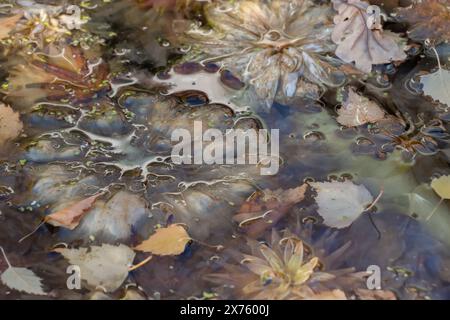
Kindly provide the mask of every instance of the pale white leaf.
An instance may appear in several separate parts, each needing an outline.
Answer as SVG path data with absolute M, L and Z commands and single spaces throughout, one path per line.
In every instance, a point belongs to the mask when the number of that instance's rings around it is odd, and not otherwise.
M 9 267 L 1 276 L 2 283 L 12 289 L 31 294 L 38 295 L 46 295 L 42 288 L 41 279 L 37 276 L 30 270 L 25 268 L 13 267 Z
M 324 224 L 330 227 L 339 228 L 344 228 L 349 226 L 360 216 L 367 206 L 373 202 L 373 197 L 364 185 L 357 185 L 350 181 L 338 182 L 338 181 L 331 182 L 321 182 L 309 183 L 317 191 L 317 195 L 315 199 L 319 207 L 318 212 L 324 220 Z

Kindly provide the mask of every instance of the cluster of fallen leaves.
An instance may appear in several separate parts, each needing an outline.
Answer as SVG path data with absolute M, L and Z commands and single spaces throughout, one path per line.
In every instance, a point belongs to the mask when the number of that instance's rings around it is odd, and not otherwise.
M 239 224 L 240 229 L 250 237 L 256 238 L 262 235 L 266 230 L 270 229 L 278 223 L 290 210 L 295 205 L 304 200 L 306 191 L 309 185 L 317 194 L 315 200 L 318 206 L 317 212 L 323 218 L 323 222 L 326 226 L 339 229 L 350 226 L 360 215 L 374 205 L 375 201 L 371 194 L 364 185 L 358 185 L 348 180 L 343 181 L 319 182 L 312 182 L 293 189 L 271 191 L 267 190 L 255 194 L 249 199 L 241 205 L 240 210 L 234 215 L 233 220 Z
M 186 245 L 192 240 L 182 225 L 170 225 L 166 227 L 160 227 L 146 240 L 134 248 L 122 244 L 118 245 L 103 244 L 99 246 L 94 246 L 75 248 L 55 248 L 53 251 L 61 254 L 72 265 L 78 266 L 80 270 L 80 276 L 90 288 L 100 288 L 107 292 L 113 292 L 120 287 L 128 276 L 129 272 L 138 268 L 150 261 L 153 255 L 165 256 L 170 255 L 178 255 L 184 252 Z M 42 280 L 28 268 L 20 268 L 11 266 L 3 249 L 0 247 L 9 268 L 1 274 L 2 283 L 12 289 L 32 294 L 41 295 L 46 294 L 43 288 Z M 86 207 L 96 199 L 91 197 L 73 206 L 53 214 L 46 220 L 50 223 L 68 228 L 76 227 L 77 223 L 73 220 L 78 213 L 78 218 L 87 211 Z M 146 259 L 136 265 L 132 265 L 136 255 L 134 250 L 153 254 Z

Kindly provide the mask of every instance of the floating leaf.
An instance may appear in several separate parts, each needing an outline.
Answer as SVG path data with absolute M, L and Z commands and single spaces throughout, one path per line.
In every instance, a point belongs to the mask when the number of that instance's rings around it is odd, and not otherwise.
M 438 101 L 443 104 L 450 106 L 450 94 L 448 90 L 450 86 L 450 70 L 440 69 L 433 73 L 428 74 L 420 76 L 420 81 L 423 86 L 423 91 L 425 95 L 430 96 L 433 100 Z
M 49 215 L 45 217 L 45 222 L 58 227 L 64 227 L 71 230 L 75 229 L 78 225 L 83 217 L 87 214 L 97 199 L 102 194 L 97 194 L 77 202 L 63 209 Z
M 334 19 L 335 27 L 332 34 L 332 40 L 338 45 L 335 54 L 344 61 L 350 63 L 355 62 L 356 67 L 361 70 L 368 73 L 372 71 L 372 65 L 384 64 L 394 61 L 402 61 L 406 59 L 406 55 L 399 45 L 402 40 L 398 35 L 388 31 L 384 31 L 380 21 L 376 21 L 377 17 L 368 13 L 369 3 L 359 0 L 332 0 L 335 8 L 338 12 Z
M 251 237 L 257 237 L 262 234 L 265 230 L 275 225 L 289 210 L 292 206 L 302 201 L 307 188 L 306 184 L 299 187 L 285 190 L 279 189 L 275 191 L 265 190 L 261 194 L 257 194 L 251 199 L 243 203 L 238 213 L 233 218 L 234 221 L 238 222 L 240 227 Z
M 21 132 L 23 128 L 23 125 L 20 119 L 19 114 L 15 112 L 11 107 L 7 106 L 0 102 L 0 146 L 11 140 L 15 139 Z
M 336 228 L 344 228 L 350 226 L 374 200 L 372 196 L 364 185 L 357 185 L 350 181 L 338 182 L 337 180 L 332 182 L 321 182 L 309 183 L 317 191 L 317 195 L 315 199 L 319 207 L 318 212 L 324 220 L 325 225 Z
M 111 292 L 119 288 L 128 275 L 129 271 L 129 267 L 132 263 L 135 256 L 135 252 L 127 246 L 123 245 L 115 246 L 107 244 L 100 246 L 92 246 L 88 248 L 70 249 L 58 248 L 53 251 L 61 253 L 72 265 L 80 266 L 81 273 L 81 278 L 87 282 L 91 287 L 103 287 L 106 291 Z
M 1 278 L 2 283 L 12 289 L 31 294 L 40 295 L 46 295 L 42 288 L 42 280 L 37 276 L 30 270 L 25 268 L 13 267 L 8 260 L 4 251 L 2 247 L 0 247 L 4 257 L 9 267 L 2 273 Z
M 158 255 L 178 255 L 184 252 L 186 245 L 191 239 L 185 229 L 185 228 L 180 225 L 171 225 L 165 228 L 160 228 L 146 240 L 136 247 L 135 246 L 135 250 L 141 251 L 148 252 Z
M 374 123 L 384 118 L 386 113 L 378 105 L 378 104 L 361 95 L 357 94 L 353 88 L 349 88 L 348 97 L 344 100 L 343 105 L 338 111 L 337 121 L 341 124 L 348 127 L 353 127 L 362 125 L 368 123 Z

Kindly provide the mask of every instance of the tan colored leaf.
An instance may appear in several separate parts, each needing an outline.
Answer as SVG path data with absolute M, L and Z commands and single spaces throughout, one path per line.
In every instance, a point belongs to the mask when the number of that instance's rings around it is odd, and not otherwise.
M 359 299 L 364 300 L 397 300 L 396 296 L 395 295 L 392 291 L 384 290 L 376 290 L 360 289 L 356 289 L 355 292 Z
M 317 195 L 315 199 L 319 207 L 318 212 L 324 220 L 324 224 L 330 227 L 338 228 L 338 229 L 350 226 L 363 212 L 373 201 L 373 197 L 364 185 L 357 185 L 348 180 L 343 182 L 334 181 L 330 182 L 321 182 L 309 183 L 317 191 Z
M 2 145 L 8 141 L 15 139 L 21 132 L 23 128 L 23 125 L 20 119 L 19 114 L 15 112 L 12 108 L 1 103 L 0 104 L 0 145 Z
M 63 209 L 49 215 L 45 217 L 45 222 L 58 227 L 64 227 L 71 230 L 75 229 L 78 225 L 83 217 L 87 214 L 97 199 L 101 194 L 98 194 L 77 202 Z
M 386 113 L 374 102 L 365 97 L 358 94 L 353 88 L 349 88 L 348 93 L 348 97 L 344 100 L 343 105 L 338 111 L 337 121 L 341 124 L 347 127 L 354 127 L 362 125 L 368 123 L 374 123 L 384 118 Z
M 436 43 L 444 42 L 450 40 L 450 1 L 446 0 L 428 0 L 424 1 L 416 1 L 414 4 L 407 8 L 400 8 L 396 11 L 398 19 L 403 22 L 407 22 L 410 26 L 408 33 L 408 36 L 415 41 L 423 41 L 429 39 Z
M 135 252 L 127 246 L 123 245 L 115 246 L 107 244 L 100 246 L 93 246 L 86 248 L 72 249 L 58 248 L 53 251 L 60 253 L 68 260 L 70 264 L 79 266 L 81 278 L 86 281 L 88 285 L 95 288 L 100 286 L 109 292 L 114 291 L 122 285 L 123 281 L 127 278 L 129 271 L 129 267 L 132 263 L 135 256 Z
M 348 63 L 354 62 L 357 68 L 367 73 L 371 72 L 373 65 L 389 63 L 393 61 L 402 61 L 406 59 L 406 55 L 399 44 L 402 40 L 398 35 L 388 31 L 384 31 L 382 27 L 381 22 L 376 20 L 374 15 L 368 14 L 369 3 L 359 0 L 332 0 L 335 8 L 338 12 L 334 19 L 335 26 L 332 35 L 332 39 L 338 46 L 335 53 L 339 58 Z
M 0 40 L 6 38 L 11 32 L 15 27 L 17 23 L 21 18 L 23 14 L 19 14 L 4 18 L 0 18 Z
M 238 213 L 233 218 L 246 233 L 251 237 L 257 237 L 262 234 L 265 230 L 273 226 L 286 214 L 292 206 L 302 201 L 307 188 L 306 184 L 296 188 L 284 190 L 280 189 L 274 191 L 270 190 L 264 190 L 261 194 L 257 194 L 251 199 L 242 204 Z
M 327 291 L 316 294 L 308 299 L 309 300 L 347 300 L 347 298 L 345 294 L 342 290 L 336 289 L 328 291 Z
M 165 228 L 160 228 L 146 240 L 136 247 L 135 246 L 135 250 L 152 253 L 158 255 L 178 255 L 184 252 L 186 245 L 191 239 L 185 229 L 185 228 L 179 225 L 171 225 Z

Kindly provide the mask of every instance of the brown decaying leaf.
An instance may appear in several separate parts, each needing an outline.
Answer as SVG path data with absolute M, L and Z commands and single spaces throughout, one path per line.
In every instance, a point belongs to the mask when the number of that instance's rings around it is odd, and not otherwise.
M 375 19 L 367 13 L 368 3 L 358 0 L 332 0 L 335 8 L 338 12 L 334 19 L 335 27 L 332 34 L 332 40 L 338 45 L 335 53 L 339 58 L 348 63 L 355 62 L 356 67 L 361 70 L 368 73 L 372 71 L 372 65 L 388 63 L 395 61 L 402 61 L 406 59 L 406 55 L 398 44 L 402 41 L 398 35 L 388 31 L 384 31 L 380 22 Z
M 14 139 L 19 135 L 23 128 L 23 125 L 20 119 L 19 114 L 15 112 L 11 107 L 7 106 L 0 102 L 0 146 L 7 142 Z
M 415 41 L 423 41 L 429 39 L 438 44 L 439 43 L 450 40 L 450 0 L 425 0 L 427 1 L 416 2 L 411 6 L 407 8 L 399 8 L 396 12 L 396 16 L 399 21 L 406 22 L 410 25 L 408 36 Z
M 0 19 L 0 40 L 5 38 L 9 35 L 16 25 L 19 20 L 21 19 L 22 15 L 23 14 L 18 14 L 9 17 L 3 18 Z
M 152 253 L 156 255 L 178 255 L 184 252 L 186 245 L 191 239 L 184 227 L 180 225 L 171 225 L 165 228 L 160 228 L 146 240 L 133 249 L 135 250 Z
M 77 202 L 63 209 L 49 215 L 44 218 L 45 222 L 58 227 L 64 227 L 71 230 L 75 229 L 78 225 L 83 217 L 87 214 L 99 196 L 103 194 L 97 194 Z
M 258 237 L 267 229 L 272 227 L 287 213 L 292 206 L 302 201 L 307 188 L 307 183 L 301 186 L 296 188 L 284 190 L 279 189 L 275 191 L 268 190 L 264 190 L 262 194 L 257 194 L 249 200 L 243 203 L 238 213 L 233 218 L 248 236 L 253 237 Z
M 337 111 L 338 113 L 337 121 L 341 124 L 347 127 L 354 127 L 366 124 L 367 123 L 373 123 L 377 122 L 381 120 L 385 117 L 385 112 L 374 102 L 365 97 L 358 94 L 354 89 L 350 87 L 348 91 L 348 96 L 344 101 L 342 107 Z

